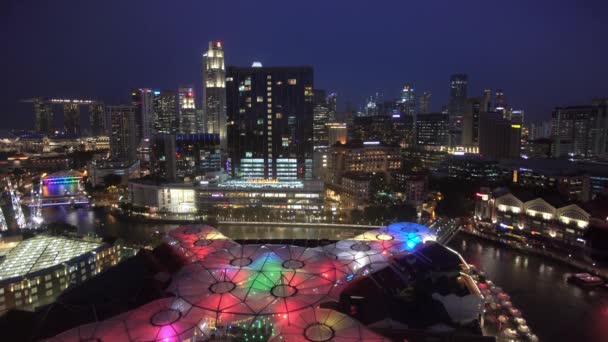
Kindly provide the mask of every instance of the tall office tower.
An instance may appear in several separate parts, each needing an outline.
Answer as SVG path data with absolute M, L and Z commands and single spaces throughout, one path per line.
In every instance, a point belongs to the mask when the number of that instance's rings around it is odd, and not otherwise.
M 479 140 L 479 153 L 484 157 L 495 160 L 508 159 L 516 159 L 520 157 L 520 153 L 521 135 L 522 127 L 521 123 L 513 122 L 502 117 L 502 114 L 495 112 L 482 113 L 480 117 Z
M 138 135 L 137 140 L 140 145 L 143 142 L 149 141 L 154 131 L 154 124 L 155 120 L 154 113 L 154 94 L 152 89 L 144 88 L 140 88 L 138 89 L 133 89 L 131 93 L 132 97 L 132 105 L 137 107 L 135 120 Z
M 102 103 L 93 103 L 89 105 L 89 122 L 92 136 L 101 136 L 106 135 L 107 131 L 106 130 L 106 120 L 105 105 Z
M 497 89 L 495 95 L 495 111 L 504 114 L 505 111 L 507 107 L 506 101 L 503 90 L 501 89 Z
M 430 91 L 426 91 L 420 96 L 419 101 L 419 113 L 421 114 L 425 114 L 430 113 L 431 101 L 432 94 Z
M 129 105 L 121 105 L 117 106 L 108 106 L 108 114 L 110 122 L 110 156 L 112 160 L 129 162 L 136 159 L 137 145 L 137 139 L 135 118 L 137 109 L 136 107 Z
M 553 140 L 552 151 L 552 156 L 556 158 L 563 157 L 588 157 L 589 153 L 589 143 L 590 137 L 589 124 L 593 111 L 593 106 L 572 106 L 568 107 L 561 107 L 555 108 L 552 114 L 552 122 L 551 135 Z
M 397 102 L 399 102 L 398 106 L 401 113 L 405 115 L 409 115 L 415 117 L 416 113 L 416 100 L 414 88 L 407 84 L 402 89 L 401 99 Z
M 227 67 L 226 87 L 228 122 L 228 149 L 233 175 L 251 178 L 285 179 L 312 178 L 313 130 L 313 114 L 314 110 L 313 91 L 313 67 L 262 67 L 260 63 L 256 63 L 251 67 Z
M 219 136 L 216 134 L 198 133 L 200 134 L 163 134 L 155 135 L 152 142 L 151 170 L 155 174 L 171 180 L 193 179 L 196 177 L 221 170 L 221 157 L 219 145 Z
M 170 90 L 163 91 L 153 91 L 153 101 L 154 125 L 154 134 L 171 134 L 176 133 L 178 126 L 178 122 L 176 112 L 176 100 L 175 93 Z
M 328 116 L 328 122 L 336 122 L 337 120 L 337 95 L 336 93 L 332 93 L 327 96 L 327 102 L 329 111 Z
M 451 129 L 460 129 L 462 118 L 464 114 L 465 104 L 467 97 L 467 90 L 468 78 L 466 74 L 453 74 L 450 79 L 450 95 L 448 107 L 448 113 L 450 116 L 450 123 Z
M 208 50 L 203 56 L 203 104 L 205 119 L 204 125 L 207 133 L 219 134 L 220 138 L 220 144 L 222 151 L 226 152 L 227 146 L 226 85 L 226 73 L 224 63 L 224 53 L 222 47 L 221 42 L 217 41 L 215 42 L 209 42 L 209 46 Z
M 194 91 L 192 86 L 187 86 L 185 87 L 179 87 L 178 92 L 178 101 L 179 133 L 184 134 L 192 134 L 199 133 L 199 128 L 196 116 L 195 100 Z
M 441 113 L 432 113 L 419 116 L 416 125 L 416 144 L 420 146 L 444 146 L 448 144 L 449 140 L 449 115 Z
M 66 103 L 63 105 L 64 123 L 64 129 L 66 134 L 72 136 L 80 136 L 81 132 L 80 119 L 80 105 L 76 103 Z
M 492 95 L 492 91 L 489 89 L 485 89 L 483 95 L 483 105 L 481 109 L 482 112 L 491 112 L 492 110 L 491 105 Z
M 324 90 L 316 89 L 314 91 L 313 128 L 313 150 L 326 149 L 328 145 L 328 138 L 326 125 L 329 123 L 329 105 L 327 101 L 328 99 Z
M 604 159 L 608 157 L 608 99 L 604 98 L 605 99 L 595 99 L 592 101 L 593 113 L 589 124 L 590 134 L 590 151 L 592 157 L 599 157 Z
M 52 104 L 47 102 L 37 97 L 34 101 L 35 130 L 36 133 L 49 135 L 53 135 L 55 131 L 54 118 L 54 114 Z
M 468 98 L 465 105 L 465 110 L 463 118 L 462 131 L 462 146 L 469 146 L 478 145 L 479 141 L 479 124 L 480 116 L 482 112 L 487 112 L 482 108 L 485 108 L 484 103 L 484 98 L 480 97 L 476 97 L 472 98 Z

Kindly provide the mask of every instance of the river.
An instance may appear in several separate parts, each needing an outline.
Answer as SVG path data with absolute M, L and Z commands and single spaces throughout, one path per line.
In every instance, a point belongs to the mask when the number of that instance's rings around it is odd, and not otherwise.
M 461 254 L 470 263 L 485 271 L 489 278 L 511 295 L 513 305 L 520 309 L 532 329 L 539 337 L 541 341 L 608 341 L 608 290 L 600 289 L 592 290 L 580 288 L 567 283 L 565 277 L 576 270 L 557 261 L 518 251 L 475 237 L 461 234 L 452 239 L 449 245 Z M 81 233 L 96 231 L 102 235 L 120 237 L 127 241 L 136 242 L 149 241 L 155 232 L 166 232 L 177 225 L 120 222 L 113 217 L 105 210 L 72 209 L 63 207 L 49 207 L 42 210 L 46 222 L 61 221 L 76 225 Z M 256 227 L 235 224 L 228 226 L 221 226 L 220 230 L 226 235 L 235 239 L 267 239 L 271 238 L 290 239 L 308 239 L 319 238 L 336 239 L 341 232 L 342 239 L 356 232 L 352 229 L 343 234 L 339 229 L 327 228 L 321 229 L 297 227 Z

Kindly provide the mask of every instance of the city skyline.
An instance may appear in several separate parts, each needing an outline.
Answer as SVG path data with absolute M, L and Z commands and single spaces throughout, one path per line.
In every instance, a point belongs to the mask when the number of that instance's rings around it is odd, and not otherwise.
M 128 103 L 129 89 L 136 87 L 175 89 L 181 84 L 195 84 L 195 94 L 202 94 L 200 58 L 210 40 L 223 41 L 227 54 L 226 65 L 248 66 L 256 59 L 267 65 L 312 65 L 315 69 L 315 87 L 339 94 L 341 112 L 349 101 L 356 109 L 370 95 L 380 91 L 387 98 L 398 98 L 404 83 L 411 84 L 419 94 L 429 90 L 432 94 L 431 111 L 435 112 L 448 102 L 449 76 L 458 72 L 469 75 L 469 93 L 476 94 L 487 88 L 504 90 L 508 102 L 524 109 L 532 120 L 548 119 L 553 107 L 587 103 L 608 93 L 608 86 L 601 82 L 608 70 L 600 63 L 604 48 L 594 42 L 605 30 L 588 11 L 600 12 L 606 5 L 595 1 L 582 10 L 575 5 L 553 4 L 552 15 L 537 19 L 544 4 L 501 4 L 495 8 L 496 15 L 482 19 L 483 6 L 437 2 L 430 4 L 402 4 L 390 6 L 383 16 L 374 16 L 382 9 L 370 4 L 350 3 L 347 14 L 340 4 L 325 4 L 323 13 L 312 11 L 301 5 L 293 5 L 298 10 L 308 11 L 311 24 L 315 21 L 311 35 L 319 38 L 313 42 L 297 28 L 310 25 L 301 17 L 291 24 L 288 8 L 277 4 L 255 6 L 247 5 L 233 11 L 234 21 L 223 23 L 220 18 L 197 22 L 193 17 L 203 5 L 186 2 L 179 13 L 156 2 L 148 2 L 145 8 L 132 4 L 123 4 L 111 12 L 99 5 L 67 2 L 48 7 L 10 2 L 5 7 L 7 18 L 3 25 L 2 36 L 8 41 L 4 72 L 12 83 L 2 85 L 0 98 L 4 104 L 2 115 L 6 118 L 9 127 L 28 129 L 32 124 L 19 119 L 26 115 L 32 115 L 30 105 L 18 103 L 22 98 L 43 97 L 64 97 L 93 98 L 112 104 Z M 146 12 L 137 18 L 166 18 L 167 22 L 154 26 L 142 19 L 121 22 L 120 18 L 137 10 Z M 417 44 L 432 41 L 424 52 L 414 53 L 398 40 L 406 34 Z M 365 46 L 379 44 L 380 65 L 372 63 L 365 56 Z M 250 27 L 240 23 L 250 15 L 273 23 Z M 359 22 L 365 20 L 371 30 L 353 30 L 351 25 L 338 25 L 344 22 Z M 413 38 L 410 31 L 436 21 L 446 22 L 438 28 L 420 30 Z M 577 27 L 576 36 L 559 22 L 567 16 Z M 73 42 L 86 39 L 91 53 L 82 53 Z M 206 4 L 206 10 L 226 11 L 229 7 L 219 4 Z M 454 49 L 452 35 L 460 35 L 462 48 Z M 459 15 L 481 18 L 474 23 L 458 20 Z M 111 15 L 117 24 L 111 27 L 103 21 Z M 324 20 L 326 16 L 340 17 L 336 23 Z M 264 36 L 264 29 L 284 27 Z M 93 28 L 82 20 L 103 23 Z M 494 30 L 478 30 L 485 25 L 498 28 Z M 51 24 L 69 16 L 61 26 Z M 519 25 L 506 25 L 516 17 Z M 402 8 L 408 13 L 402 18 L 393 13 L 403 13 Z M 247 39 L 251 34 L 265 39 Z M 583 56 L 576 51 L 593 51 Z M 468 51 L 476 51 L 474 59 Z M 577 85 L 566 89 L 564 84 Z M 174 39 L 176 32 L 183 33 Z

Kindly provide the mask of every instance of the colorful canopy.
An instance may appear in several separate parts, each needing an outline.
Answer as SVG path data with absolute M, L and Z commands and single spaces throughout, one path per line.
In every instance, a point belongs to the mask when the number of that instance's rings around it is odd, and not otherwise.
M 192 225 L 181 226 L 169 232 L 166 238 L 167 243 L 179 253 L 186 257 L 191 262 L 199 261 L 209 254 L 233 246 L 238 246 L 237 243 L 229 239 L 214 228 L 206 225 Z

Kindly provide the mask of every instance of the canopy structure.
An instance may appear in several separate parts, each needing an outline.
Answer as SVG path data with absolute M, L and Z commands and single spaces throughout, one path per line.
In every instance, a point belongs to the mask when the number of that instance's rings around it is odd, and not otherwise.
M 247 315 L 271 315 L 284 314 L 314 306 L 326 301 L 337 301 L 340 290 L 348 274 L 348 269 L 329 256 L 320 252 L 300 247 L 276 245 L 245 245 L 232 247 L 211 254 L 201 262 L 185 266 L 174 278 L 174 280 L 168 289 L 192 305 L 213 312 L 219 317 L 227 314 L 240 316 Z
M 119 315 L 102 322 L 84 325 L 67 331 L 49 340 L 53 342 L 108 341 L 124 342 L 147 341 L 172 342 L 185 340 L 194 336 L 205 336 L 198 324 L 204 316 L 204 311 L 193 307 L 181 299 L 165 298 L 151 302 L 134 310 Z
M 276 328 L 278 334 L 269 341 L 275 342 L 296 342 L 309 341 L 318 342 L 331 341 L 340 342 L 353 341 L 372 342 L 391 341 L 369 330 L 358 322 L 342 313 L 328 309 L 316 308 L 312 308 L 298 313 L 292 318 L 279 322 Z
M 210 253 L 234 246 L 238 246 L 237 243 L 229 239 L 214 228 L 207 225 L 192 225 L 181 226 L 169 232 L 166 238 L 167 243 L 179 253 L 185 257 L 191 262 L 195 262 L 201 260 Z

